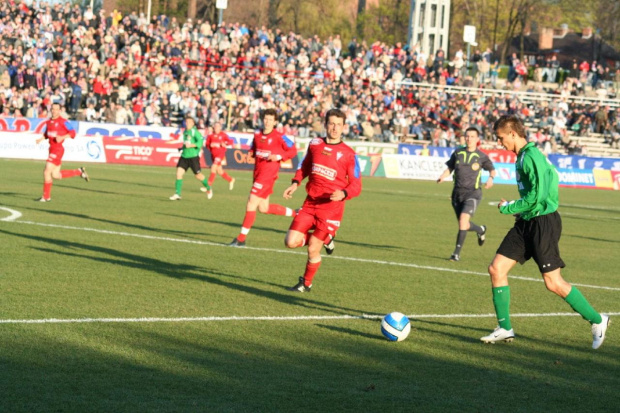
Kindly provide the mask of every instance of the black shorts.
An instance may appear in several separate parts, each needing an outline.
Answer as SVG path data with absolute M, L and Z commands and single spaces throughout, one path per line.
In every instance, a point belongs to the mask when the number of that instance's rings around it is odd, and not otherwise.
M 186 172 L 188 168 L 192 168 L 191 169 L 195 175 L 199 174 L 201 171 L 200 160 L 198 156 L 190 158 L 185 158 L 181 157 L 178 162 L 177 167 L 179 168 L 183 168 Z
M 460 202 L 457 198 L 453 197 L 452 200 L 452 205 L 457 218 L 459 220 L 461 213 L 466 213 L 473 217 L 477 208 L 480 202 L 480 199 L 470 198 Z
M 559 247 L 559 242 L 562 230 L 562 226 L 561 217 L 557 211 L 546 215 L 535 217 L 528 221 L 518 219 L 512 229 L 508 232 L 498 249 L 497 253 L 523 264 L 532 257 L 537 264 L 541 273 L 547 273 L 560 268 L 564 268 L 565 264 L 560 256 Z

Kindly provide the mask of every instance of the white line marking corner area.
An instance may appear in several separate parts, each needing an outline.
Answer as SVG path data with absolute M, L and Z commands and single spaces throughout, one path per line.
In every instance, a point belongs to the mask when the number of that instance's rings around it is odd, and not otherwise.
M 54 224 L 41 223 L 29 221 L 22 221 L 16 220 L 22 216 L 20 212 L 4 207 L 0 206 L 0 210 L 8 211 L 11 215 L 8 217 L 0 218 L 0 221 L 54 228 L 80 231 L 93 232 L 103 234 L 130 237 L 160 241 L 183 243 L 217 247 L 232 248 L 228 245 L 214 242 L 157 236 L 99 229 L 84 227 L 76 227 Z M 368 259 L 355 257 L 335 256 L 331 256 L 328 258 L 333 259 L 365 263 L 381 265 L 405 267 L 418 269 L 489 277 L 488 273 L 441 267 L 436 267 L 411 263 L 405 263 L 389 261 Z M 270 252 L 284 254 L 307 255 L 305 252 L 294 251 L 285 249 L 278 249 L 251 247 L 247 246 L 242 248 L 245 250 Z M 612 291 L 620 291 L 620 287 L 614 287 L 594 285 L 578 283 L 570 283 L 575 286 Z M 510 275 L 510 279 L 527 281 L 532 282 L 544 282 L 540 277 L 536 278 L 514 275 Z
M 345 320 L 380 320 L 385 316 L 379 315 L 364 314 L 359 315 L 309 316 L 233 316 L 211 317 L 184 317 L 156 318 L 152 317 L 132 318 L 88 318 L 66 319 L 48 318 L 50 319 L 0 319 L 0 324 L 66 324 L 89 323 L 165 323 L 212 322 L 222 322 L 226 321 L 230 322 L 261 321 L 271 322 L 296 321 L 322 321 Z M 494 318 L 496 318 L 496 314 L 412 314 L 406 316 L 415 322 L 416 319 Z M 579 316 L 579 314 L 572 312 L 565 312 L 563 313 L 519 313 L 511 314 L 511 318 L 559 317 L 568 317 Z M 613 316 L 620 315 L 620 312 L 608 312 L 607 315 Z

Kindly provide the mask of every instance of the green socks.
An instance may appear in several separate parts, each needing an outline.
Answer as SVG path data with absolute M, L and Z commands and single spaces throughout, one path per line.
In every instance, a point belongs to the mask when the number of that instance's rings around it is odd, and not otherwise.
M 576 287 L 572 286 L 571 290 L 565 300 L 572 308 L 576 312 L 580 314 L 584 319 L 588 321 L 592 324 L 599 324 L 602 322 L 602 318 L 600 314 L 591 306 L 587 300 L 582 294 Z
M 502 287 L 496 287 L 492 288 L 493 302 L 499 326 L 506 330 L 512 330 L 509 313 L 510 299 L 510 286 L 504 286 Z
M 202 182 L 206 189 L 209 190 L 211 189 L 207 179 L 206 177 Z
M 175 184 L 176 194 L 180 196 L 181 194 L 181 192 L 183 181 L 182 179 L 177 179 L 175 182 Z

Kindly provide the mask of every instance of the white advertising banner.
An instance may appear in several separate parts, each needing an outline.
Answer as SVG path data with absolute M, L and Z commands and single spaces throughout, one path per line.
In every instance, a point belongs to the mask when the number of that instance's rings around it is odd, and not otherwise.
M 41 135 L 36 133 L 23 132 L 0 132 L 0 158 L 26 159 L 45 160 L 48 158 L 49 148 L 49 143 L 45 140 L 37 146 L 36 141 Z M 64 144 L 65 152 L 63 157 L 63 161 L 76 162 L 87 162 L 106 163 L 106 157 L 101 136 L 92 136 L 76 135 L 75 139 L 65 139 Z
M 447 167 L 445 163 L 448 161 L 449 157 L 418 156 L 414 155 L 384 154 L 382 157 L 386 177 L 391 178 L 417 179 L 424 180 L 437 180 L 442 173 Z M 446 180 L 451 180 L 451 177 Z

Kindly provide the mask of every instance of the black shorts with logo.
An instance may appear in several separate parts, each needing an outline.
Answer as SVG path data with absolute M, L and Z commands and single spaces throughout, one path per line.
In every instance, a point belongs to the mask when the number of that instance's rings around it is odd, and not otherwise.
M 454 191 L 451 198 L 453 208 L 457 218 L 458 220 L 463 212 L 473 216 L 482 198 L 482 194 L 481 191 L 470 191 L 466 193 Z
M 560 256 L 559 247 L 559 242 L 562 230 L 562 226 L 561 217 L 557 211 L 550 214 L 535 217 L 528 221 L 518 218 L 514 226 L 505 237 L 498 249 L 497 253 L 523 264 L 532 257 L 537 264 L 541 273 L 547 273 L 560 268 L 564 268 L 565 264 Z
M 199 174 L 201 171 L 200 160 L 198 156 L 190 158 L 186 158 L 180 157 L 177 166 L 179 168 L 183 168 L 186 172 L 188 168 L 191 168 L 194 174 Z

